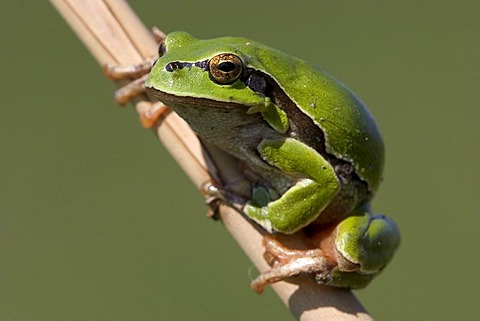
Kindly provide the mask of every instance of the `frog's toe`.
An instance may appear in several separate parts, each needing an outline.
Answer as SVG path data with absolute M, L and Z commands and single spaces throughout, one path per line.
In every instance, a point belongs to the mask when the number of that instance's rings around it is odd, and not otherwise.
M 272 284 L 293 277 L 301 275 L 308 275 L 329 274 L 331 270 L 336 266 L 323 255 L 323 251 L 319 249 L 303 250 L 292 249 L 285 246 L 278 240 L 272 236 L 267 236 L 262 240 L 266 249 L 264 255 L 265 259 L 273 267 L 259 275 L 251 284 L 252 289 L 258 293 L 262 293 L 264 289 L 268 284 Z

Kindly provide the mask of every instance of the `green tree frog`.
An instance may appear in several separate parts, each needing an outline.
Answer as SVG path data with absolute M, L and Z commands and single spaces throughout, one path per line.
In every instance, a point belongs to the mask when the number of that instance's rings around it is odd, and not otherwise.
M 318 283 L 341 287 L 358 288 L 365 286 L 390 260 L 400 241 L 399 231 L 394 222 L 385 216 L 371 214 L 369 202 L 381 183 L 384 163 L 384 146 L 376 123 L 362 103 L 351 91 L 320 68 L 251 40 L 233 37 L 199 40 L 184 32 L 175 32 L 168 35 L 161 46 L 159 57 L 144 84 L 149 95 L 165 103 L 184 119 L 199 136 L 241 161 L 257 177 L 252 183 L 251 194 L 243 209 L 246 216 L 274 235 L 288 235 L 303 229 L 313 244 L 311 250 L 295 250 L 286 248 L 276 237 L 267 236 L 264 242 L 272 269 L 263 274 L 253 282 L 253 287 L 260 292 L 266 284 L 301 274 L 313 275 Z

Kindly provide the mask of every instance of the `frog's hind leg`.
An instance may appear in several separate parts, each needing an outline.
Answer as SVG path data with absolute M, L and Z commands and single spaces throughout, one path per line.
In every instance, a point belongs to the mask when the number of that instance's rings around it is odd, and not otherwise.
M 299 275 L 313 275 L 317 276 L 324 272 L 327 278 L 329 273 L 336 265 L 327 259 L 321 249 L 301 250 L 296 250 L 285 247 L 280 241 L 271 236 L 264 236 L 263 243 L 266 249 L 264 256 L 273 267 L 259 275 L 251 284 L 252 289 L 258 293 L 262 293 L 266 285 L 278 282 Z

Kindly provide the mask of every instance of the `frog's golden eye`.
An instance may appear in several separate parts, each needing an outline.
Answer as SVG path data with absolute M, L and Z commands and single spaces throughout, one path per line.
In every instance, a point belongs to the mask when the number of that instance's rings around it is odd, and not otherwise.
M 243 68 L 243 63 L 241 59 L 237 56 L 233 54 L 227 53 L 223 53 L 217 55 L 210 59 L 208 64 L 210 77 L 212 80 L 220 84 L 230 84 L 234 82 L 239 79 L 242 74 Z

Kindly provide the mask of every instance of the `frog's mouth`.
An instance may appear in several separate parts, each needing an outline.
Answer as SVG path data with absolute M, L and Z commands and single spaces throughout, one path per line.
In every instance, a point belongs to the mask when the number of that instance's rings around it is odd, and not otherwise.
M 175 108 L 175 106 L 183 104 L 184 105 L 200 107 L 209 107 L 222 109 L 227 110 L 233 110 L 244 109 L 245 111 L 252 106 L 250 106 L 233 102 L 213 100 L 211 99 L 199 97 L 183 96 L 176 95 L 165 92 L 152 87 L 146 87 L 147 92 L 150 97 L 154 99 L 162 102 L 168 106 Z

